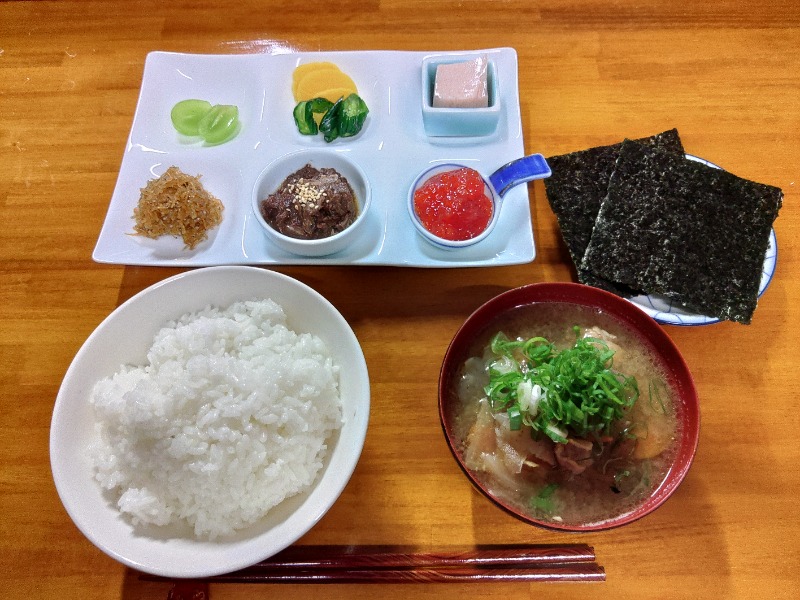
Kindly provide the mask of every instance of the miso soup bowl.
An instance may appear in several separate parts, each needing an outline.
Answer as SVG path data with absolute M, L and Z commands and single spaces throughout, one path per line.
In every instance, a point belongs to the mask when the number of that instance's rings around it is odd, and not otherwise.
M 475 487 L 499 507 L 525 522 L 553 530 L 576 532 L 606 530 L 630 523 L 650 514 L 670 498 L 686 476 L 692 463 L 698 444 L 700 421 L 697 393 L 689 370 L 678 349 L 664 331 L 653 319 L 631 303 L 605 291 L 575 283 L 539 283 L 512 289 L 489 300 L 470 315 L 456 333 L 446 352 L 440 372 L 439 387 L 439 412 L 444 435 L 454 457 L 461 469 Z M 494 494 L 482 481 L 480 477 L 465 465 L 456 433 L 455 421 L 459 406 L 457 388 L 460 371 L 475 341 L 493 333 L 492 328 L 496 321 L 511 310 L 538 303 L 557 303 L 578 305 L 599 310 L 613 317 L 634 334 L 658 356 L 676 392 L 675 408 L 679 424 L 678 448 L 668 474 L 663 484 L 636 506 L 619 515 L 611 515 L 604 521 L 582 525 L 571 525 L 537 518 Z
M 335 150 L 312 149 L 295 152 L 282 156 L 265 167 L 256 180 L 252 194 L 252 208 L 255 218 L 269 241 L 282 250 L 293 254 L 310 257 L 319 257 L 334 254 L 343 250 L 356 241 L 362 230 L 371 204 L 371 186 L 367 176 L 361 167 L 343 152 Z M 260 209 L 261 202 L 271 194 L 277 191 L 286 178 L 308 164 L 317 169 L 332 168 L 339 172 L 349 183 L 354 192 L 359 208 L 359 213 L 355 221 L 342 231 L 326 238 L 308 240 L 295 238 L 280 233 L 265 220 Z

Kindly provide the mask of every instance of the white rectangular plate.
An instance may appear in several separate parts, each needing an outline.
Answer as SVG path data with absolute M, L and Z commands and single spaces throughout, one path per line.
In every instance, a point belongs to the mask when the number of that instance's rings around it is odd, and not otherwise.
M 409 187 L 420 172 L 438 162 L 461 162 L 486 175 L 524 154 L 520 114 L 516 52 L 509 47 L 465 52 L 421 52 L 375 51 L 277 54 L 273 55 L 198 55 L 155 52 L 147 56 L 138 105 L 111 202 L 92 258 L 99 263 L 193 267 L 230 264 L 388 265 L 422 267 L 496 266 L 532 262 L 535 252 L 527 185 L 518 185 L 505 194 L 497 227 L 487 239 L 464 250 L 446 251 L 432 247 L 414 230 L 406 207 Z M 345 153 L 362 167 L 371 182 L 373 198 L 365 235 L 349 249 L 319 259 L 302 257 L 281 251 L 266 238 L 252 214 L 251 199 L 256 178 L 269 163 L 288 152 L 325 147 Z M 421 60 L 428 56 L 475 55 L 481 53 L 495 61 L 502 115 L 495 133 L 480 137 L 429 137 L 422 126 Z M 153 240 L 133 235 L 133 213 L 143 187 L 173 164 L 189 175 L 200 175 L 204 187 L 225 204 L 223 223 L 194 250 L 184 249 L 182 240 L 165 237 Z M 360 135 L 326 144 L 321 136 L 301 136 L 293 121 L 292 72 L 301 63 L 331 60 L 354 80 L 370 111 Z M 205 99 L 213 104 L 235 104 L 239 107 L 242 130 L 236 138 L 220 146 L 206 146 L 182 139 L 170 123 L 171 106 L 189 98 Z

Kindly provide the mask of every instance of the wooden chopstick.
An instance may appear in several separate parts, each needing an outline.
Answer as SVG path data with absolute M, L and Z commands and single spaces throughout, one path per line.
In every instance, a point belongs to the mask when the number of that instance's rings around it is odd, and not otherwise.
M 209 581 L 261 583 L 413 583 L 514 581 L 519 582 L 567 581 L 578 582 L 605 581 L 605 571 L 596 563 L 594 549 L 586 544 L 546 545 L 528 545 L 481 546 L 438 552 L 418 552 L 411 546 L 293 546 L 262 562 L 234 573 L 214 577 Z
M 597 563 L 593 548 L 584 544 L 539 544 L 535 545 L 486 545 L 474 547 L 420 552 L 415 547 L 366 545 L 354 546 L 329 546 L 295 545 L 262 562 L 232 573 L 206 578 L 195 582 L 244 583 L 324 584 L 329 583 L 385 583 L 498 582 L 597 582 L 605 580 L 605 570 Z
M 453 583 L 484 582 L 592 582 L 605 580 L 605 573 L 602 567 L 593 562 L 579 563 L 564 563 L 541 564 L 532 566 L 501 567 L 422 567 L 394 569 L 377 568 L 341 569 L 249 569 L 228 575 L 217 576 L 209 580 L 219 582 L 299 584 L 304 583 Z
M 324 569 L 335 568 L 410 568 L 476 566 L 508 566 L 556 563 L 593 562 L 596 558 L 593 548 L 585 544 L 552 545 L 531 545 L 478 546 L 473 548 L 443 552 L 416 552 L 412 546 L 292 546 L 251 568 L 287 569 L 292 568 Z

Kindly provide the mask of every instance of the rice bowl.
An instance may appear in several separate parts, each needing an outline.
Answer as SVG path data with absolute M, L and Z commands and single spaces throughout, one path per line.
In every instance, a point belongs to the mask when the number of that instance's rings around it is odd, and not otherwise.
M 100 549 L 128 566 L 151 574 L 172 577 L 203 577 L 225 573 L 253 564 L 282 550 L 307 532 L 335 502 L 353 472 L 363 445 L 369 414 L 369 381 L 363 354 L 352 330 L 336 309 L 316 292 L 287 276 L 252 267 L 218 267 L 183 273 L 148 288 L 119 307 L 91 335 L 76 356 L 63 381 L 54 410 L 51 431 L 51 464 L 56 487 L 66 509 L 80 530 Z M 207 311 L 209 306 L 223 307 L 254 299 L 269 299 L 286 310 L 286 325 L 316 350 L 323 346 L 330 350 L 333 365 L 339 365 L 326 374 L 322 367 L 319 391 L 330 387 L 331 375 L 338 376 L 341 405 L 324 417 L 327 451 L 320 454 L 318 473 L 313 466 L 297 487 L 294 495 L 282 501 L 277 497 L 267 515 L 235 521 L 234 532 L 206 520 L 166 519 L 156 511 L 152 520 L 163 525 L 147 524 L 147 503 L 138 503 L 137 491 L 128 497 L 142 514 L 125 516 L 117 506 L 120 492 L 104 491 L 94 478 L 97 456 L 94 408 L 88 400 L 98 382 L 118 377 L 121 365 L 144 365 L 155 336 L 164 324 L 196 311 Z M 234 490 L 236 476 L 252 476 L 244 472 L 222 477 L 217 484 L 231 488 L 232 497 L 222 501 L 236 504 L 253 489 L 251 480 Z M 111 464 L 107 466 L 107 489 L 120 477 Z M 264 308 L 270 320 L 280 322 L 279 310 L 275 306 Z M 186 453 L 201 452 L 203 440 L 197 448 L 183 447 Z M 320 351 L 314 369 L 327 362 Z M 128 373 L 117 384 L 129 387 Z M 206 370 L 217 359 L 209 359 L 200 368 Z M 240 374 L 248 371 L 247 361 L 239 365 Z M 199 470 L 216 468 L 209 460 Z M 296 394 L 309 393 L 301 384 Z M 282 329 L 279 336 L 292 336 Z M 305 467 L 295 465 L 297 473 Z
M 161 526 L 186 520 L 192 526 L 197 537 L 217 538 L 252 524 L 286 498 L 309 489 L 320 470 L 328 449 L 327 442 L 341 426 L 341 401 L 338 391 L 338 365 L 334 365 L 326 344 L 312 333 L 298 334 L 287 327 L 284 309 L 271 300 L 252 300 L 221 308 L 211 307 L 185 315 L 158 331 L 145 366 L 123 366 L 116 374 L 98 381 L 92 394 L 98 437 L 91 447 L 98 483 L 119 498 L 116 504 L 123 514 L 131 516 L 133 525 L 146 524 Z

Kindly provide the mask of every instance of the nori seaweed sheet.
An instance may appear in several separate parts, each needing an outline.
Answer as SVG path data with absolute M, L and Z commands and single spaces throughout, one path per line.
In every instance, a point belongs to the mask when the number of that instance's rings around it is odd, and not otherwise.
M 601 276 L 653 293 L 662 294 L 704 315 L 750 324 L 758 299 L 758 291 L 771 228 L 781 207 L 783 195 L 779 188 L 746 180 L 724 171 L 631 141 L 624 141 L 608 187 L 608 194 L 600 209 L 582 266 Z
M 607 193 L 608 184 L 616 163 L 623 142 L 546 158 L 553 174 L 544 183 L 549 203 L 557 218 L 562 236 L 575 265 L 579 281 L 624 296 L 637 295 L 637 291 L 598 276 L 581 266 L 601 204 Z M 684 156 L 684 150 L 676 128 L 637 141 Z

